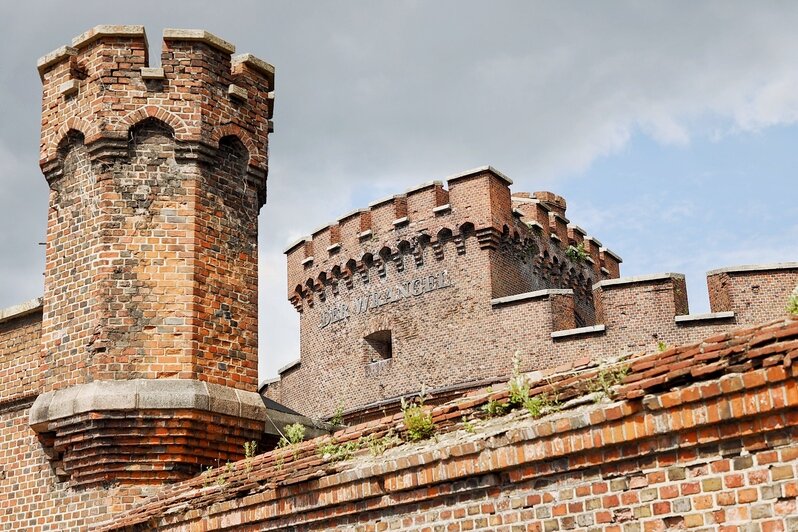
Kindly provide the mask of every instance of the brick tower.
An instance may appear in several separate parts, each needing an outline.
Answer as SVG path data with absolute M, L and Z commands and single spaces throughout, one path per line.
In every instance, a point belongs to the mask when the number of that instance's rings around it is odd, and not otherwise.
M 110 481 L 129 483 L 176 480 L 193 474 L 203 465 L 240 458 L 244 441 L 261 439 L 266 412 L 257 390 L 257 215 L 266 198 L 267 150 L 273 103 L 273 67 L 248 54 L 231 58 L 235 46 L 202 30 L 164 30 L 161 68 L 149 68 L 147 40 L 142 26 L 98 26 L 38 61 L 43 86 L 40 165 L 50 187 L 44 299 L 41 394 L 31 410 L 30 423 L 59 466 L 55 469 L 78 486 Z

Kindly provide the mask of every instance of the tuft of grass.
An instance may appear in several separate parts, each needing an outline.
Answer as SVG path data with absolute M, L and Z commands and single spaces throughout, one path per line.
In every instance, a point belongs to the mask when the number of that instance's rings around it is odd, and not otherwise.
M 614 395 L 614 387 L 620 384 L 628 374 L 629 370 L 629 365 L 622 365 L 620 366 L 605 368 L 599 371 L 597 375 L 588 384 L 588 391 L 594 393 L 599 392 L 596 398 L 597 403 L 602 397 L 612 398 Z
M 566 256 L 572 261 L 577 263 L 581 263 L 585 261 L 588 256 L 588 254 L 585 248 L 584 243 L 580 243 L 576 246 L 570 245 L 566 251 Z
M 407 439 L 410 441 L 419 441 L 427 439 L 433 435 L 435 431 L 435 427 L 431 412 L 423 406 L 425 398 L 423 388 L 422 392 L 416 400 L 408 403 L 403 397 L 401 400 L 401 406 Z
M 462 420 L 463 428 L 467 433 L 474 434 L 476 431 L 476 426 L 474 422 L 468 420 L 466 416 L 462 416 Z
M 284 426 L 282 435 L 277 444 L 277 448 L 284 448 L 299 443 L 304 440 L 305 432 L 305 428 L 300 422 Z
M 339 405 L 336 409 L 333 415 L 328 422 L 336 426 L 343 426 L 343 416 L 344 410 L 343 405 Z
M 798 315 L 798 286 L 796 286 L 788 300 L 787 307 L 787 312 L 793 315 Z
M 559 401 L 551 398 L 545 393 L 527 399 L 523 404 L 523 407 L 530 413 L 533 418 L 538 418 L 546 414 L 558 411 L 560 407 Z
M 663 352 L 668 349 L 667 343 L 661 340 L 657 342 L 657 346 L 658 352 Z
M 343 443 L 339 443 L 334 439 L 328 441 L 317 448 L 317 453 L 326 460 L 333 462 L 345 461 L 352 457 L 360 448 L 360 442 L 356 440 Z

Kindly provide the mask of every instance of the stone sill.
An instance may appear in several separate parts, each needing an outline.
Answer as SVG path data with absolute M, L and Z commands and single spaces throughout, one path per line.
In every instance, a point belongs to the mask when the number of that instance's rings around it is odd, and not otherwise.
M 573 290 L 569 289 L 545 289 L 541 290 L 497 298 L 491 300 L 491 306 L 498 306 L 510 303 L 547 297 L 551 295 L 573 295 Z
M 578 328 L 551 332 L 551 338 L 555 339 L 583 335 L 598 333 L 603 333 L 606 329 L 605 325 L 601 324 L 599 325 L 589 326 Z
M 717 320 L 734 318 L 735 314 L 733 311 L 724 311 L 722 312 L 707 313 L 701 314 L 683 315 L 675 316 L 675 324 L 683 324 L 696 322 Z

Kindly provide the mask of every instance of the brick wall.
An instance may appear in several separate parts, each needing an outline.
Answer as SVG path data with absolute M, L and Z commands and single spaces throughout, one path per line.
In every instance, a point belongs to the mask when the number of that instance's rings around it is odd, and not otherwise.
M 38 393 L 40 373 L 41 323 L 41 301 L 33 301 L 28 304 L 25 311 L 13 310 L 4 318 L 0 310 L 0 410 L 22 403 L 31 402 Z
M 190 378 L 255 391 L 257 384 L 257 214 L 265 199 L 268 133 L 271 129 L 273 67 L 247 54 L 231 59 L 234 46 L 202 30 L 165 30 L 160 70 L 148 67 L 148 42 L 141 26 L 97 26 L 39 61 L 43 93 L 41 166 L 51 188 L 46 261 L 43 336 L 46 391 L 97 380 L 148 378 Z
M 342 408 L 350 419 L 366 419 L 398 409 L 399 397 L 425 390 L 435 396 L 507 378 L 516 358 L 524 370 L 544 369 L 601 353 L 610 358 L 691 342 L 716 333 L 773 319 L 783 312 L 789 292 L 798 282 L 798 263 L 737 267 L 710 272 L 708 277 L 712 314 L 691 317 L 684 275 L 660 274 L 618 279 L 620 259 L 566 218 L 566 200 L 549 192 L 511 194 L 509 179 L 489 167 L 448 178 L 448 190 L 435 181 L 371 204 L 368 209 L 356 211 L 287 248 L 289 298 L 300 313 L 300 360 L 279 372 L 279 379 L 268 382 L 261 393 L 304 414 L 323 418 Z M 372 294 L 396 293 L 397 287 L 436 275 L 445 270 L 453 286 L 414 297 L 393 297 L 396 301 L 371 305 L 367 312 L 357 312 L 355 302 Z M 392 359 L 373 361 L 367 336 L 390 329 Z
M 311 416 L 330 416 L 337 408 L 351 410 L 392 400 L 425 387 L 429 391 L 506 376 L 512 369 L 514 351 L 521 350 L 525 370 L 566 361 L 570 355 L 548 358 L 549 353 L 536 353 L 499 331 L 506 325 L 493 309 L 491 299 L 547 288 L 570 289 L 569 300 L 558 301 L 557 324 L 559 328 L 590 324 L 595 322 L 592 284 L 611 277 L 608 261 L 602 262 L 599 246 L 586 251 L 588 260 L 576 261 L 567 257 L 568 245 L 585 242 L 582 230 L 566 225 L 564 200 L 549 193 L 538 193 L 544 200 L 535 199 L 529 194 L 511 197 L 508 178 L 488 167 L 448 178 L 446 189 L 440 182 L 425 183 L 402 194 L 372 203 L 368 209 L 347 214 L 334 225 L 324 226 L 287 249 L 289 298 L 301 314 L 300 325 L 301 362 L 280 372 L 280 380 L 267 385 L 266 396 Z M 371 361 L 367 335 L 390 329 L 393 353 L 391 360 Z M 396 297 L 398 288 L 439 276 L 445 271 L 450 287 L 423 291 L 420 296 Z M 392 302 L 371 305 L 367 312 L 356 311 L 357 301 L 374 293 L 386 298 L 390 289 Z M 542 330 L 551 326 L 552 318 L 548 315 L 542 324 L 529 324 Z M 534 206 L 545 226 L 538 222 L 530 208 Z M 527 223 L 522 207 L 537 225 Z
M 625 360 L 626 371 L 598 402 L 586 395 L 602 366 L 570 371 L 565 368 L 527 377 L 531 396 L 559 393 L 560 410 L 535 418 L 523 409 L 504 416 L 486 419 L 483 404 L 508 401 L 507 385 L 477 392 L 429 410 L 439 430 L 434 440 L 400 444 L 382 453 L 370 454 L 368 442 L 387 433 L 405 434 L 401 414 L 341 430 L 333 436 L 269 453 L 167 489 L 160 495 L 105 523 L 100 530 L 137 530 L 147 526 L 167 530 L 413 530 L 542 530 L 655 531 L 686 529 L 721 531 L 780 531 L 798 528 L 798 445 L 794 444 L 798 429 L 798 367 L 794 364 L 798 329 L 796 317 Z M 361 442 L 356 456 L 337 463 L 317 449 L 329 442 Z

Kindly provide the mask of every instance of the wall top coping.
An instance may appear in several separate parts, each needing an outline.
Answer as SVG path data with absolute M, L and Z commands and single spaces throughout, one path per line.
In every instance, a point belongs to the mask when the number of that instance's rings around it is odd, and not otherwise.
M 168 28 L 163 30 L 163 41 L 176 40 L 182 40 L 202 42 L 229 54 L 235 53 L 235 45 L 232 44 L 205 30 L 199 29 L 180 29 Z
M 593 285 L 593 290 L 604 288 L 638 283 L 642 283 L 672 279 L 684 279 L 684 274 L 676 273 L 659 273 L 655 274 L 636 276 L 623 277 L 615 279 L 609 279 L 603 280 Z
M 374 201 L 368 204 L 369 207 L 373 207 L 381 205 L 385 203 L 391 202 L 397 199 L 406 197 L 406 194 L 397 194 L 395 195 L 387 196 Z
M 250 53 L 243 53 L 232 58 L 231 62 L 233 66 L 240 64 L 244 64 L 265 75 L 269 78 L 273 80 L 275 72 L 275 67 L 269 63 L 258 58 Z
M 409 187 L 411 188 L 406 189 L 405 194 L 410 194 L 414 192 L 435 186 L 443 186 L 443 182 L 440 180 L 434 180 L 432 181 L 428 181 L 415 186 Z
M 698 314 L 679 315 L 675 316 L 675 323 L 693 322 L 700 321 L 707 321 L 712 320 L 733 318 L 735 315 L 734 311 L 723 311 L 721 312 L 714 312 Z
M 482 173 L 487 172 L 491 173 L 502 180 L 509 185 L 513 184 L 512 180 L 504 174 L 489 165 L 485 165 L 448 176 L 444 180 L 449 182 L 470 177 Z
M 311 238 L 308 236 L 304 236 L 294 241 L 285 248 L 283 252 L 285 254 L 289 253 L 291 251 L 299 245 L 306 242 L 311 241 Z
M 547 297 L 551 295 L 573 295 L 573 289 L 543 289 L 540 290 L 492 299 L 490 304 L 493 306 L 497 306 L 509 303 L 526 300 L 541 298 Z
M 278 369 L 278 375 L 280 375 L 293 368 L 301 364 L 301 359 L 299 358 L 290 362 L 282 367 Z
M 0 323 L 1 323 L 33 313 L 39 310 L 43 307 L 43 297 L 38 297 L 13 306 L 8 307 L 0 310 Z
M 79 49 L 85 47 L 104 36 L 116 36 L 123 37 L 140 36 L 144 38 L 146 43 L 146 34 L 144 25 L 97 25 L 72 39 L 71 43 L 74 48 Z
M 785 269 L 798 269 L 798 262 L 779 262 L 781 263 L 759 264 L 754 264 L 733 266 L 716 269 L 708 271 L 706 275 L 714 275 L 722 273 L 750 272 L 755 271 L 780 270 Z
M 600 250 L 602 252 L 609 255 L 615 259 L 618 263 L 622 263 L 623 261 L 621 257 L 609 249 L 605 247 L 602 246 Z

